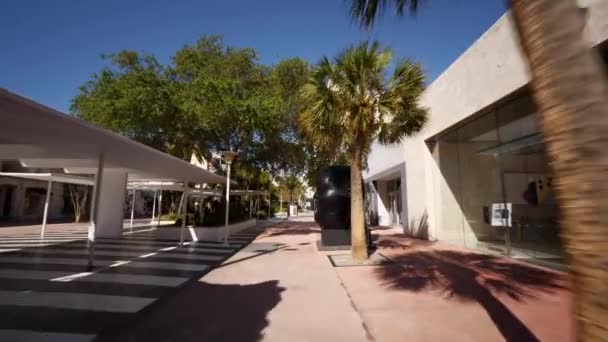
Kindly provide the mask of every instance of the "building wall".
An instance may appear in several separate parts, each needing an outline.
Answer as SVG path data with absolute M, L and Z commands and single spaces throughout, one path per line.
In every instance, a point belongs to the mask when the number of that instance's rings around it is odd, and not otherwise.
M 0 185 L 1 189 L 0 194 L 3 198 L 0 198 L 0 211 L 4 208 L 4 204 L 7 200 L 11 202 L 10 207 L 10 211 L 7 216 L 2 216 L 3 219 L 16 220 L 24 220 L 37 219 L 42 217 L 44 208 L 45 194 L 43 193 L 39 195 L 39 201 L 37 206 L 26 212 L 26 193 L 27 189 L 40 189 L 46 192 L 47 186 L 47 182 L 44 181 L 30 180 L 8 177 L 0 177 Z M 64 209 L 64 189 L 63 184 L 53 183 L 50 196 L 48 219 L 62 218 Z M 13 189 L 10 198 L 4 195 L 9 187 Z
M 460 190 L 450 186 L 456 176 L 456 170 L 441 170 L 438 162 L 439 158 L 454 158 L 453 147 L 447 146 L 438 147 L 433 143 L 431 138 L 461 122 L 465 119 L 482 111 L 498 101 L 527 85 L 529 81 L 529 73 L 523 56 L 520 49 L 510 15 L 506 13 L 429 86 L 422 97 L 421 104 L 429 109 L 430 117 L 429 123 L 422 132 L 398 145 L 387 147 L 375 144 L 369 158 L 369 167 L 363 178 L 367 181 L 377 179 L 386 171 L 401 163 L 401 173 L 405 176 L 402 180 L 404 222 L 416 221 L 428 216 L 429 233 L 431 237 L 455 242 L 474 241 L 478 236 L 474 233 L 484 231 L 479 225 L 463 224 L 463 212 L 458 203 Z M 587 18 L 586 33 L 591 42 L 598 44 L 608 39 L 608 0 L 585 0 L 578 3 L 588 9 L 584 12 Z M 458 231 L 457 226 L 465 228 Z

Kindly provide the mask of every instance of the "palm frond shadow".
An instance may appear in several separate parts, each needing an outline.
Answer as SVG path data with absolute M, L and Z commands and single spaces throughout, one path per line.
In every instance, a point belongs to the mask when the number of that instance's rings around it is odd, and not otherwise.
M 498 256 L 469 252 L 446 250 L 424 250 L 404 253 L 391 258 L 394 263 L 384 265 L 376 269 L 376 275 L 384 280 L 384 284 L 390 288 L 415 292 L 431 291 L 440 293 L 447 298 L 456 301 L 477 303 L 484 308 L 506 341 L 537 341 L 539 340 L 495 295 L 505 295 L 519 302 L 534 298 L 540 293 L 551 293 L 568 288 L 567 280 L 559 273 L 520 263 Z

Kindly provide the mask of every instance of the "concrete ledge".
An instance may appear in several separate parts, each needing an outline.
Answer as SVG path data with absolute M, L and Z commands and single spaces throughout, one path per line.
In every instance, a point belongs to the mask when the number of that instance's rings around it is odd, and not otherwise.
M 184 241 L 197 241 L 201 240 L 218 241 L 222 240 L 224 238 L 225 230 L 225 226 L 217 226 L 213 227 L 186 227 L 184 235 Z M 161 227 L 154 231 L 157 239 L 172 240 L 180 240 L 180 233 L 181 227 Z M 245 220 L 228 226 L 229 235 L 235 234 L 245 229 L 252 227 L 256 225 L 256 219 Z

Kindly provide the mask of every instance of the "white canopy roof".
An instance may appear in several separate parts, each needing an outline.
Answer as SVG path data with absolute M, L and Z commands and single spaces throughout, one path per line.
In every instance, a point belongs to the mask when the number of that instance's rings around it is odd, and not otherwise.
M 57 173 L 26 173 L 4 172 L 0 172 L 0 176 L 6 176 L 11 177 L 28 179 L 49 181 L 72 184 L 89 185 L 93 186 L 94 182 L 93 179 L 88 177 Z
M 160 190 L 179 191 L 183 191 L 183 183 L 171 182 L 146 181 L 148 182 L 129 182 L 127 186 L 128 189 L 147 190 Z M 221 191 L 216 190 L 212 189 L 202 189 L 203 195 L 213 196 L 221 194 Z M 188 191 L 190 195 L 191 194 L 200 194 L 201 190 L 198 188 L 189 187 Z
M 231 195 L 266 195 L 266 193 L 265 191 L 253 190 L 231 190 Z
M 129 174 L 129 180 L 187 181 L 213 184 L 226 182 L 225 178 L 190 164 L 184 161 L 104 129 L 96 127 L 79 119 L 44 106 L 10 92 L 0 88 L 0 159 L 18 159 L 25 167 L 40 168 L 62 168 L 71 173 L 84 174 L 96 174 L 99 156 L 103 155 L 105 168 L 112 168 L 124 170 Z

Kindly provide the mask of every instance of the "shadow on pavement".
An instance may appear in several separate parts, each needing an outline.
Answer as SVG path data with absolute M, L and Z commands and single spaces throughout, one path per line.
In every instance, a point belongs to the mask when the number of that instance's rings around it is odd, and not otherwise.
M 190 284 L 173 297 L 158 305 L 152 310 L 139 317 L 131 329 L 118 336 L 110 336 L 100 337 L 101 340 L 124 341 L 178 341 L 182 342 L 191 341 L 257 341 L 263 337 L 263 330 L 268 324 L 267 315 L 281 300 L 281 293 L 286 289 L 279 286 L 278 281 L 274 280 L 255 284 L 242 285 L 238 284 L 213 284 L 202 282 L 197 282 Z
M 286 222 L 279 225 L 276 225 L 268 229 L 263 235 L 263 237 L 272 237 L 286 235 L 306 235 L 316 233 L 320 233 L 321 231 L 320 227 L 316 223 L 312 222 Z
M 443 250 L 417 251 L 390 257 L 396 263 L 377 268 L 376 273 L 391 288 L 416 292 L 431 291 L 438 291 L 450 299 L 463 302 L 475 302 L 483 307 L 506 341 L 538 341 L 538 338 L 494 295 L 505 294 L 519 302 L 535 297 L 535 293 L 551 293 L 568 287 L 565 277 L 556 272 L 549 271 L 536 267 L 518 263 L 498 256 L 467 252 Z
M 376 241 L 376 246 L 380 248 L 391 249 L 409 249 L 413 248 L 430 246 L 436 243 L 436 241 L 433 241 L 421 239 L 414 239 L 409 237 L 404 234 L 385 234 L 381 235 L 377 234 L 372 234 L 372 241 Z

